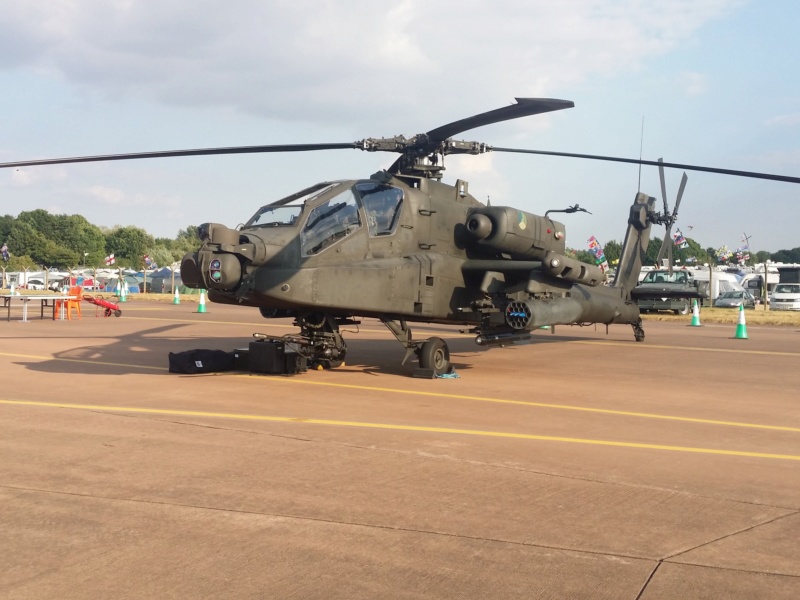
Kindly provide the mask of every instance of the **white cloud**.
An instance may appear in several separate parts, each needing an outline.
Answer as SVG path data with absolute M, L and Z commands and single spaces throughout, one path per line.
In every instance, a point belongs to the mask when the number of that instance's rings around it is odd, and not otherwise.
M 123 206 L 127 208 L 141 208 L 156 207 L 160 210 L 174 210 L 179 207 L 181 203 L 178 197 L 166 194 L 158 193 L 130 193 L 118 188 L 96 185 L 87 188 L 86 192 L 93 200 L 99 204 L 117 206 Z
M 448 96 L 468 93 L 477 111 L 498 97 L 537 96 L 560 91 L 595 74 L 635 71 L 645 59 L 664 54 L 732 6 L 736 0 L 673 0 L 667 3 L 642 3 L 636 0 L 576 0 L 561 2 L 502 0 L 488 4 L 477 0 L 399 1 L 390 7 L 370 0 L 353 0 L 346 5 L 318 0 L 229 0 L 225 3 L 199 0 L 188 11 L 184 1 L 163 0 L 156 5 L 142 0 L 110 3 L 106 0 L 58 1 L 50 3 L 2 1 L 5 25 L 0 26 L 0 55 L 6 66 L 24 65 L 48 70 L 55 76 L 107 96 L 153 100 L 174 105 L 228 107 L 247 113 L 294 120 L 329 121 L 356 108 L 364 120 L 384 118 L 389 109 L 409 120 L 425 105 L 436 121 L 446 112 L 441 106 Z
M 51 168 L 14 168 L 11 171 L 11 186 L 17 188 L 29 187 L 48 182 L 58 182 L 66 179 L 66 172 L 64 168 L 59 166 Z
M 691 97 L 705 94 L 708 90 L 708 78 L 703 74 L 691 72 L 681 74 L 681 84 L 685 91 L 686 95 Z
M 782 126 L 793 126 L 800 125 L 800 113 L 792 113 L 794 114 L 780 115 L 772 118 L 767 121 L 767 125 Z
M 125 200 L 125 193 L 120 189 L 101 186 L 92 186 L 86 190 L 89 196 L 93 198 L 97 202 L 101 204 L 118 205 L 122 204 Z

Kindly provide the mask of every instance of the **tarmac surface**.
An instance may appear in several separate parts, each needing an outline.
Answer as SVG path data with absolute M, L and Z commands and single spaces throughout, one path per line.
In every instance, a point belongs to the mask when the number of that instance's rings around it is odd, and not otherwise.
M 263 320 L 255 309 L 215 305 L 198 314 L 196 305 L 132 301 L 122 305 L 122 317 L 99 318 L 85 302 L 81 321 L 21 320 L 0 321 L 0 598 L 53 598 L 596 598 L 601 599 L 800 598 L 800 329 L 748 326 L 749 340 L 734 339 L 734 326 L 645 322 L 645 343 L 634 343 L 630 326 L 564 327 L 535 333 L 533 344 L 486 350 L 456 328 L 415 326 L 414 338 L 438 335 L 447 339 L 459 379 L 412 379 L 412 365 L 400 366 L 404 350 L 380 323 L 366 319 L 355 333 L 346 332 L 347 366 L 289 377 L 228 373 L 189 376 L 168 373 L 168 353 L 200 348 L 230 350 L 247 346 L 253 332 L 293 333 L 290 320 Z

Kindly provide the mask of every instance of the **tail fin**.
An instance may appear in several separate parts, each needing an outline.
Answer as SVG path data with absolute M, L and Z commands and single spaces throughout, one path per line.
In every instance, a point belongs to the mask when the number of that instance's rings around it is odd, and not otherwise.
M 631 301 L 631 290 L 636 286 L 646 252 L 649 244 L 651 223 L 650 216 L 653 215 L 656 198 L 638 192 L 629 213 L 628 226 L 624 241 L 613 287 L 621 289 L 621 295 L 625 301 Z

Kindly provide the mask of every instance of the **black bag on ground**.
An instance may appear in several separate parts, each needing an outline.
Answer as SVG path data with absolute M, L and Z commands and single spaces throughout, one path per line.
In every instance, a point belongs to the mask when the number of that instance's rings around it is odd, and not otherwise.
M 234 366 L 234 353 L 219 350 L 196 349 L 187 351 L 175 353 L 169 352 L 169 372 L 174 373 L 191 374 L 219 372 L 232 370 Z

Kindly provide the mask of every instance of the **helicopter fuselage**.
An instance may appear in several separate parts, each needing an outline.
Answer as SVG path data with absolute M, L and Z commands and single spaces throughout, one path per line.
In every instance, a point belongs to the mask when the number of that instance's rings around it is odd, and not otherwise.
M 528 330 L 547 325 L 590 322 L 631 323 L 638 319 L 638 309 L 621 296 L 620 290 L 602 285 L 605 276 L 599 269 L 566 256 L 564 224 L 511 208 L 486 206 L 467 193 L 467 183 L 459 180 L 453 186 L 422 177 L 394 176 L 381 172 L 369 179 L 323 183 L 264 207 L 238 231 L 212 224 L 203 227 L 204 247 L 185 257 L 181 272 L 187 285 L 208 289 L 210 301 L 258 307 L 286 314 L 323 313 L 343 317 L 363 317 L 471 325 L 488 330 Z

